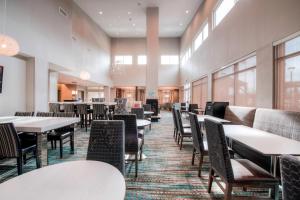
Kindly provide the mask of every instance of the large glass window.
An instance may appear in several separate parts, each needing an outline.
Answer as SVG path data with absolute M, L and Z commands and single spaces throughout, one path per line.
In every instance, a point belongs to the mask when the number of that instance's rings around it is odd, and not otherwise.
M 276 54 L 277 52 L 276 61 L 277 82 L 276 89 L 277 96 L 276 101 L 276 107 L 283 110 L 296 111 L 300 111 L 300 35 L 299 37 L 292 39 L 281 44 L 276 47 Z
M 197 104 L 198 104 L 199 108 L 203 109 L 204 111 L 206 104 L 207 100 L 207 96 L 208 78 L 206 77 L 204 77 L 198 80 L 193 82 L 192 85 L 192 103 Z
M 178 55 L 162 55 L 161 58 L 161 64 L 164 65 L 178 65 L 179 63 L 179 59 Z
M 234 6 L 238 0 L 220 0 L 220 2 L 216 9 L 215 8 L 214 15 L 214 27 L 218 25 L 223 19 L 231 10 Z
M 132 63 L 132 56 L 128 55 L 119 55 L 115 56 L 115 64 L 124 65 L 131 65 Z
M 138 58 L 138 65 L 146 65 L 147 63 L 147 56 L 145 55 L 139 55 Z
M 186 83 L 184 86 L 184 102 L 186 102 L 190 103 L 191 93 L 190 89 L 192 88 L 190 86 L 192 85 L 190 83 Z
M 231 105 L 246 106 L 256 106 L 256 56 L 253 56 L 242 61 L 234 64 L 218 71 L 213 74 L 213 101 L 228 101 Z
M 203 42 L 208 36 L 208 23 L 206 22 L 201 30 L 201 31 L 197 36 L 194 42 L 194 51 L 195 51 L 200 47 Z

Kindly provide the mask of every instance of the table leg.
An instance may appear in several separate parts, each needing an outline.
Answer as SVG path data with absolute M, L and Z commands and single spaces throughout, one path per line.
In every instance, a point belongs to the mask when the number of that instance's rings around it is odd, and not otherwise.
M 40 168 L 48 165 L 48 153 L 47 138 L 47 134 L 43 133 L 38 133 L 36 134 L 37 140 L 37 167 Z

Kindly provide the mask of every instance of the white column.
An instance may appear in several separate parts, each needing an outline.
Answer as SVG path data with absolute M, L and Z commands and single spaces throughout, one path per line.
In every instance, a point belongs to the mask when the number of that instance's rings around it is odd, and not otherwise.
M 146 98 L 158 98 L 158 70 L 160 62 L 160 56 L 159 51 L 160 53 L 159 42 L 159 8 L 157 7 L 148 7 L 147 10 L 147 58 L 148 64 L 147 62 L 146 79 Z
M 50 71 L 49 74 L 49 102 L 54 102 L 58 101 L 58 97 L 57 95 L 58 89 L 57 85 L 58 83 L 58 79 L 59 73 L 54 71 Z

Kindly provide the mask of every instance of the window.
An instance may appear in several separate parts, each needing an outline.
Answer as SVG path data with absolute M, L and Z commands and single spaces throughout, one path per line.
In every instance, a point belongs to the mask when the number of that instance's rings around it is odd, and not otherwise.
M 190 83 L 186 83 L 184 86 L 184 102 L 190 102 L 190 96 L 191 98 L 190 92 L 191 94 L 190 90 L 190 86 L 191 84 Z
M 115 64 L 124 65 L 131 65 L 132 63 L 132 56 L 126 55 L 124 56 L 115 56 Z
M 147 56 L 145 55 L 139 55 L 138 58 L 138 65 L 146 65 L 147 63 Z
M 276 62 L 275 60 L 276 66 L 277 81 L 276 90 L 276 107 L 279 109 L 293 111 L 300 111 L 300 36 L 285 42 L 276 46 Z
M 206 22 L 203 28 L 196 38 L 194 42 L 194 51 L 195 51 L 200 47 L 202 43 L 208 36 L 208 23 Z
M 208 80 L 207 76 L 193 82 L 192 85 L 192 103 L 197 104 L 198 104 L 199 108 L 202 108 L 204 111 L 206 104 L 207 100 L 207 96 Z
M 214 27 L 216 27 L 223 19 L 231 10 L 238 1 L 239 0 L 220 0 L 220 2 L 214 12 Z
M 164 65 L 178 65 L 179 63 L 179 57 L 176 55 L 162 55 L 161 58 L 161 64 Z
M 256 56 L 251 57 L 246 59 L 225 68 L 218 71 L 213 74 L 213 101 L 229 101 L 231 105 L 246 106 L 256 106 Z

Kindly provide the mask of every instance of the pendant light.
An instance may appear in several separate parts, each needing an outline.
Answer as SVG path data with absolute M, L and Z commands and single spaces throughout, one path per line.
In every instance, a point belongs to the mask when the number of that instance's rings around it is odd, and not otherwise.
M 4 0 L 4 6 L 3 19 L 3 23 L 2 34 L 0 34 L 0 55 L 9 56 L 13 56 L 17 54 L 18 54 L 19 50 L 20 50 L 18 42 L 13 38 L 5 34 L 6 16 L 6 0 Z

